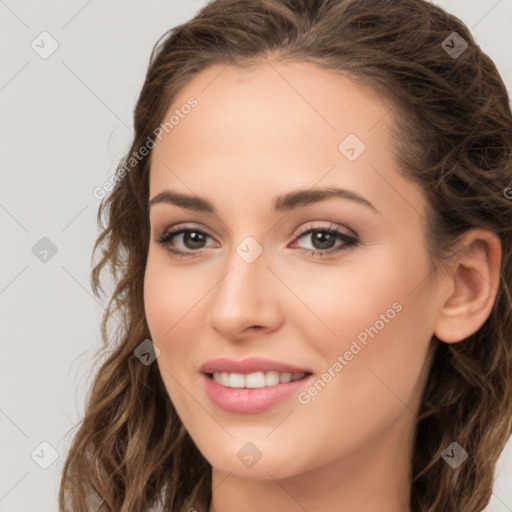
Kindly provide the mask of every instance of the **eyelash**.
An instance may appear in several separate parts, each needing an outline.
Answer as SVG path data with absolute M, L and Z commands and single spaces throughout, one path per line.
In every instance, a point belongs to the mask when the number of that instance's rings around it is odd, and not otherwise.
M 323 250 L 304 248 L 297 248 L 305 253 L 310 252 L 312 256 L 317 256 L 322 257 L 326 254 L 338 253 L 349 250 L 359 245 L 359 240 L 355 237 L 350 236 L 340 231 L 336 228 L 325 226 L 319 226 L 312 228 L 308 228 L 296 234 L 294 242 L 299 239 L 316 232 L 327 233 L 340 239 L 345 243 L 339 248 L 332 248 Z M 174 255 L 178 255 L 181 257 L 194 257 L 201 254 L 201 249 L 189 252 L 180 251 L 172 248 L 170 242 L 176 236 L 183 233 L 193 232 L 208 236 L 211 236 L 204 231 L 196 228 L 189 227 L 187 228 L 180 228 L 164 232 L 160 237 L 155 238 L 155 241 L 161 245 L 169 252 Z

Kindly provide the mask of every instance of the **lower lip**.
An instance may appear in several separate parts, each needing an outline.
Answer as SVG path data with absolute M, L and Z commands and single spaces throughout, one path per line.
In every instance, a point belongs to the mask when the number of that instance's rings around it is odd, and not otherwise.
M 309 375 L 296 381 L 258 388 L 233 388 L 224 386 L 210 378 L 205 374 L 200 374 L 203 380 L 205 385 L 207 395 L 213 403 L 228 412 L 237 413 L 249 414 L 262 412 L 284 401 L 293 394 L 298 392 L 313 375 Z

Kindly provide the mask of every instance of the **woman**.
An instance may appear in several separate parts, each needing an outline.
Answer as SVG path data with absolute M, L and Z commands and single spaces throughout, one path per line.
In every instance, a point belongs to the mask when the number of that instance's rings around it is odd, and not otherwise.
M 146 511 L 314 510 L 467 512 L 484 510 L 491 497 L 495 464 L 512 431 L 511 252 L 512 115 L 507 92 L 495 65 L 478 47 L 464 23 L 423 0 L 215 0 L 156 44 L 135 112 L 135 136 L 129 153 L 119 166 L 113 191 L 102 203 L 97 217 L 107 216 L 96 245 L 104 250 L 91 275 L 95 293 L 101 293 L 100 272 L 110 267 L 117 283 L 101 328 L 111 352 L 95 378 L 84 418 L 64 466 L 60 496 L 60 510 Z M 118 310 L 122 328 L 112 337 L 107 322 Z

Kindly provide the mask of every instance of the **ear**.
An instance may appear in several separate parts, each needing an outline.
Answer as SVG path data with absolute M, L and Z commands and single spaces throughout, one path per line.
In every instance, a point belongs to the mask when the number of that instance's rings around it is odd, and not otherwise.
M 482 229 L 474 229 L 467 232 L 461 241 L 461 249 L 457 252 L 454 262 L 449 268 L 450 269 L 443 278 L 448 286 L 442 290 L 447 290 L 441 298 L 441 308 L 435 326 L 434 333 L 438 339 L 447 343 L 454 343 L 462 340 L 474 334 L 484 323 L 490 314 L 496 298 L 499 280 L 502 251 L 500 238 L 493 232 Z

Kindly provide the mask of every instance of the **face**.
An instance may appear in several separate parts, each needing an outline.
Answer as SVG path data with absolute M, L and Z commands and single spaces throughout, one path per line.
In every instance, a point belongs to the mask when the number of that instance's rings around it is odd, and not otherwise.
M 289 477 L 353 459 L 366 450 L 406 450 L 411 438 L 432 353 L 435 289 L 429 285 L 429 260 L 422 226 L 426 203 L 420 189 L 400 177 L 391 141 L 392 113 L 388 105 L 352 79 L 307 63 L 272 63 L 245 68 L 214 66 L 200 73 L 177 96 L 165 116 L 166 121 L 179 109 L 179 119 L 153 149 L 150 176 L 150 240 L 144 287 L 145 311 L 153 342 L 161 350 L 157 362 L 170 399 L 199 450 L 215 469 L 243 478 L 262 479 Z M 219 357 L 233 361 L 212 366 L 203 366 Z M 183 108 L 192 96 L 197 102 L 193 108 Z M 202 372 L 220 372 L 214 379 Z

